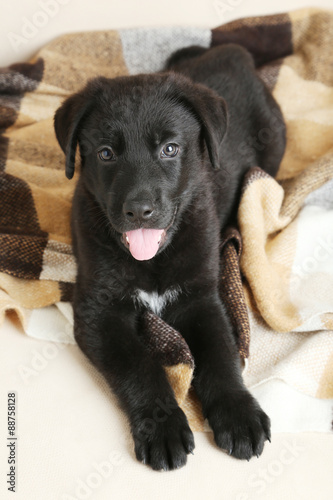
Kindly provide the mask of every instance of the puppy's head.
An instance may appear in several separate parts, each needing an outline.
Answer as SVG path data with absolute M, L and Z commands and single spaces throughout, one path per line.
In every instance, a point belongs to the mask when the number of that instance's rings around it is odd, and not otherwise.
M 153 74 L 111 79 L 98 78 L 89 82 L 84 89 L 68 98 L 55 113 L 55 130 L 58 141 L 66 156 L 66 174 L 69 179 L 73 177 L 76 149 L 79 144 L 82 167 L 81 171 L 82 181 L 106 215 L 118 241 L 138 260 L 148 260 L 168 244 L 182 214 L 200 181 L 206 150 L 213 168 L 219 169 L 220 146 L 227 128 L 226 107 L 225 101 L 212 91 L 175 73 Z

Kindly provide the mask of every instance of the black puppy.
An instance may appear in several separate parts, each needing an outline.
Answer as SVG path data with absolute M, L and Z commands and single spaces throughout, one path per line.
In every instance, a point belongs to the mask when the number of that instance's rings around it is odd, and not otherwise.
M 160 364 L 151 358 L 140 339 L 142 313 L 148 308 L 181 333 L 191 349 L 196 365 L 193 383 L 218 445 L 236 458 L 247 459 L 262 453 L 265 440 L 270 438 L 270 421 L 243 384 L 239 357 L 231 325 L 219 295 L 219 254 L 220 232 L 236 213 L 241 183 L 247 168 L 258 165 L 274 176 L 278 168 L 285 147 L 285 129 L 278 105 L 256 75 L 251 56 L 235 44 L 209 50 L 193 48 L 180 51 L 169 61 L 168 72 L 110 79 L 98 78 L 89 82 L 84 89 L 66 100 L 55 114 L 55 128 L 58 141 L 66 156 L 66 174 L 69 179 L 74 175 L 75 152 L 78 142 L 81 155 L 81 173 L 74 195 L 72 221 L 74 253 L 79 264 L 74 299 L 75 337 L 81 349 L 104 376 L 118 397 L 130 421 L 137 458 L 155 469 L 173 469 L 183 466 L 194 447 L 193 435 L 183 412 L 177 405 L 173 391 Z M 168 418 L 160 418 L 158 402 L 168 407 Z M 147 419 L 153 419 L 156 425 L 147 432 Z

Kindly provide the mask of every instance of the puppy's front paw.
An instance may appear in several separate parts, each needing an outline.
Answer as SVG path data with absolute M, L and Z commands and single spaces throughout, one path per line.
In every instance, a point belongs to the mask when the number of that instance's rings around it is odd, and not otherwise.
M 170 470 L 179 468 L 185 465 L 187 461 L 187 454 L 192 453 L 195 446 L 193 434 L 189 426 L 185 415 L 181 409 L 178 407 L 173 409 L 171 414 L 155 418 L 156 414 L 150 418 L 146 418 L 132 425 L 132 432 L 135 444 L 135 451 L 137 459 L 142 462 L 149 465 L 155 470 Z
M 235 392 L 222 395 L 220 400 L 212 404 L 207 414 L 208 421 L 214 433 L 214 437 L 217 445 L 231 455 L 237 458 L 249 460 L 254 455 L 258 457 L 262 453 L 265 441 L 270 439 L 270 420 L 260 407 L 258 403 L 248 391 Z

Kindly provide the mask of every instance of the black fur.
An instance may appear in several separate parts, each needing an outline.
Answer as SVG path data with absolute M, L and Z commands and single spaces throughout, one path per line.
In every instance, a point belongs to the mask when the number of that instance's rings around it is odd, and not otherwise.
M 78 141 L 81 155 L 81 173 L 74 196 L 72 222 L 74 251 L 79 265 L 74 297 L 75 337 L 82 350 L 103 375 L 118 397 L 130 421 L 137 458 L 155 469 L 171 469 L 183 466 L 194 447 L 193 435 L 183 412 L 177 405 L 173 391 L 160 364 L 150 357 L 140 339 L 141 317 L 145 306 L 135 298 L 138 289 L 163 295 L 168 289 L 178 290 L 177 300 L 167 302 L 161 313 L 162 318 L 184 336 L 195 358 L 194 386 L 202 404 L 203 412 L 213 430 L 217 445 L 235 457 L 245 459 L 261 454 L 265 440 L 270 438 L 270 421 L 243 384 L 240 362 L 231 325 L 218 293 L 220 231 L 235 218 L 244 172 L 256 165 L 275 175 L 285 148 L 285 128 L 279 107 L 255 73 L 251 55 L 234 44 L 207 50 L 195 47 L 178 52 L 169 60 L 167 72 L 110 79 L 100 78 L 90 81 L 84 89 L 66 100 L 55 114 L 55 129 L 59 143 L 66 155 L 66 174 L 70 179 L 74 172 L 75 150 Z M 168 228 L 166 239 L 154 258 L 144 261 L 134 260 L 127 247 L 124 233 L 137 227 Z M 166 143 L 179 144 L 179 152 L 175 157 L 161 158 L 161 151 Z M 103 161 L 97 153 L 105 146 L 111 146 L 114 154 L 111 160 Z

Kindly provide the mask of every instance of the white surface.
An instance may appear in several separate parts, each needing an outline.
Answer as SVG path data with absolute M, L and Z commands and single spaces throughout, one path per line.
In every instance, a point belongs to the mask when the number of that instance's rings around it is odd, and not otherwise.
M 195 433 L 196 448 L 184 469 L 165 473 L 155 472 L 135 461 L 132 441 L 127 422 L 102 378 L 88 362 L 76 346 L 33 340 L 7 321 L 1 331 L 2 345 L 7 347 L 0 350 L 0 367 L 6 378 L 1 377 L 0 420 L 0 500 L 105 500 L 109 499 L 124 500 L 136 499 L 141 500 L 332 500 L 333 434 L 317 433 L 273 434 L 271 444 L 267 443 L 262 456 L 247 462 L 231 458 L 215 446 L 210 433 Z M 13 390 L 17 393 L 17 492 L 13 494 L 6 491 L 7 453 L 5 437 L 7 391 Z
M 1 5 L 0 30 L 0 66 L 6 65 L 27 59 L 35 54 L 40 47 L 61 34 L 77 31 L 124 28 L 146 26 L 165 26 L 182 25 L 203 26 L 211 28 L 235 19 L 246 16 L 270 14 L 292 10 L 307 6 L 313 6 L 333 9 L 333 0 L 282 0 L 278 1 L 252 0 L 172 0 L 165 1 L 155 0 L 95 0 L 91 1 L 73 0 L 2 0 Z

